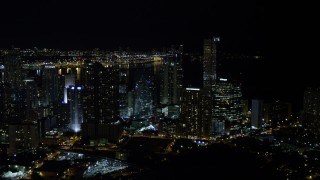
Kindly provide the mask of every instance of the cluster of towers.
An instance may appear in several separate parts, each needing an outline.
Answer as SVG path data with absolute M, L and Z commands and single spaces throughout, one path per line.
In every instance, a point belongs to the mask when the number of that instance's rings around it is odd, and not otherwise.
M 240 87 L 238 84 L 230 82 L 226 79 L 219 77 L 217 71 L 217 45 L 220 41 L 219 37 L 214 37 L 211 39 L 205 39 L 203 45 L 203 54 L 202 58 L 203 72 L 203 86 L 200 88 L 190 88 L 190 87 L 183 89 L 181 107 L 181 122 L 178 126 L 178 135 L 189 138 L 204 138 L 209 139 L 212 137 L 219 135 L 229 134 L 231 130 L 236 129 L 241 122 L 242 116 L 242 95 Z
M 25 133 L 25 128 L 39 133 L 28 133 L 33 136 L 41 136 L 47 131 L 56 127 L 71 129 L 75 132 L 81 132 L 82 137 L 95 138 L 106 138 L 111 141 L 117 139 L 122 131 L 121 122 L 128 118 L 139 119 L 148 119 L 160 116 L 172 119 L 175 125 L 173 133 L 178 136 L 190 138 L 209 138 L 214 136 L 227 134 L 237 129 L 242 117 L 241 90 L 239 85 L 220 77 L 217 72 L 217 45 L 220 39 L 216 37 L 204 40 L 202 61 L 203 65 L 203 87 L 185 87 L 184 82 L 183 60 L 184 56 L 182 45 L 172 49 L 162 54 L 153 54 L 146 57 L 142 55 L 137 55 L 127 61 L 124 59 L 130 56 L 112 55 L 112 61 L 107 63 L 90 60 L 82 60 L 81 65 L 57 65 L 53 63 L 42 63 L 39 67 L 38 63 L 25 63 L 20 51 L 13 50 L 4 56 L 3 62 L 0 66 L 0 89 L 1 127 L 12 129 L 10 137 L 17 137 Z M 144 63 L 146 59 L 151 60 L 152 64 Z M 30 138 L 35 140 L 40 138 Z

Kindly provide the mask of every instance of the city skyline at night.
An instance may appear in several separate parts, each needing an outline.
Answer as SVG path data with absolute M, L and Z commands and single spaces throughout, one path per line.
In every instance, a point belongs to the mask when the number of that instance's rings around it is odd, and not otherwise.
M 234 54 L 255 55 L 262 56 L 264 63 L 262 69 L 251 69 L 254 73 L 258 72 L 252 88 L 253 92 L 265 97 L 296 101 L 297 109 L 302 108 L 302 98 L 304 89 L 309 86 L 318 86 L 320 83 L 317 78 L 317 73 L 311 44 L 316 40 L 311 37 L 313 30 L 313 25 L 302 19 L 313 19 L 313 13 L 312 9 L 306 13 L 300 14 L 294 13 L 309 9 L 311 5 L 276 3 L 278 4 L 248 0 L 240 2 L 231 0 L 225 1 L 216 0 L 208 2 L 187 2 L 160 0 L 151 3 L 143 0 L 133 2 L 129 1 L 87 2 L 38 1 L 32 2 L 1 2 L 2 10 L 0 16 L 3 27 L 0 31 L 0 47 L 5 49 L 14 47 L 23 48 L 34 48 L 32 47 L 67 50 L 87 50 L 96 48 L 113 51 L 118 50 L 148 51 L 154 49 L 160 50 L 166 47 L 184 45 L 185 52 L 202 53 L 203 40 L 216 36 L 221 38 L 218 51 Z M 298 27 L 304 27 L 301 31 Z
M 0 1 L 0 178 L 23 179 L 186 179 L 192 177 L 199 179 L 316 179 L 320 177 L 320 75 L 316 59 L 314 28 L 315 12 L 306 3 L 276 3 L 253 0 L 172 1 L 167 0 L 67 1 L 54 0 L 20 1 Z

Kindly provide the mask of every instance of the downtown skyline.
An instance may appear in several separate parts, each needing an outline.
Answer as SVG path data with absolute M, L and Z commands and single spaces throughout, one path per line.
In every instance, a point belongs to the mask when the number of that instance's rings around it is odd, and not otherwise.
M 140 0 L 138 1 L 110 1 L 106 2 L 94 1 L 87 2 L 77 1 L 72 2 L 54 1 L 41 1 L 29 2 L 19 1 L 1 2 L 2 9 L 0 18 L 2 26 L 0 33 L 0 48 L 7 48 L 15 47 L 22 48 L 47 48 L 71 50 L 75 49 L 86 50 L 97 48 L 111 51 L 130 48 L 134 51 L 148 51 L 154 49 L 161 50 L 165 47 L 184 45 L 185 52 L 198 53 L 202 52 L 203 39 L 219 36 L 221 41 L 217 50 L 225 53 L 251 55 L 258 55 L 263 57 L 263 67 L 259 69 L 252 69 L 252 72 L 258 72 L 256 79 L 252 84 L 252 91 L 256 91 L 263 96 L 270 98 L 294 100 L 301 105 L 303 90 L 309 86 L 319 86 L 319 82 L 314 59 L 314 54 L 308 42 L 316 41 L 312 37 L 313 25 L 303 19 L 312 20 L 314 14 L 310 6 L 294 3 L 289 4 L 281 3 L 276 4 L 250 0 L 240 2 L 231 0 L 225 1 L 216 0 L 212 1 L 187 2 L 163 0 L 149 1 Z M 306 13 L 295 13 L 304 10 L 310 10 Z M 303 31 L 299 27 L 305 27 Z
M 122 179 L 187 179 L 193 176 L 199 179 L 215 178 L 222 179 L 311 179 L 320 177 L 319 163 L 320 155 L 320 74 L 317 63 L 317 40 L 315 34 L 316 14 L 311 4 L 299 2 L 277 3 L 254 0 L 171 1 L 167 0 L 68 1 L 54 0 L 18 1 L 0 2 L 0 177 L 30 179 L 47 178 L 71 179 L 103 178 Z

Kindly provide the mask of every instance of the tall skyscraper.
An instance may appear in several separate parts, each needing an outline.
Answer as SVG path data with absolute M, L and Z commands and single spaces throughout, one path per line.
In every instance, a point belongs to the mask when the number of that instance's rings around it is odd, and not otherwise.
M 38 91 L 38 87 L 36 83 L 33 78 L 26 78 L 24 81 L 24 88 L 26 92 L 26 102 L 27 108 L 34 108 L 38 107 L 39 104 L 37 102 L 38 97 L 37 96 Z
M 75 132 L 79 132 L 81 128 L 81 123 L 83 123 L 83 116 L 82 103 L 82 99 L 81 94 L 83 90 L 83 87 L 81 86 L 69 86 L 69 91 L 70 115 L 70 122 L 69 127 Z
M 23 84 L 22 82 L 26 75 L 23 70 L 22 67 L 22 61 L 21 56 L 19 52 L 15 50 L 12 50 L 5 56 L 4 61 L 4 79 L 5 83 L 9 83 L 13 90 L 14 89 L 19 89 L 21 88 Z
M 0 64 L 0 83 L 4 83 L 5 79 L 4 78 L 5 70 L 5 66 L 2 64 Z
M 83 94 L 83 107 L 84 123 L 82 123 L 82 137 L 90 138 L 94 139 L 99 138 L 105 138 L 110 141 L 115 142 L 119 137 L 122 132 L 122 127 L 119 121 L 119 74 L 118 67 L 114 65 L 103 66 L 101 63 L 97 62 L 86 61 L 84 65 L 82 70 L 81 81 L 84 87 Z
M 252 101 L 252 105 L 251 122 L 251 126 L 254 128 L 262 128 L 263 122 L 264 113 L 263 110 L 263 100 L 255 99 L 253 99 Z
M 125 117 L 129 116 L 128 110 L 129 112 L 128 101 L 128 95 L 129 77 L 129 64 L 120 64 L 119 67 L 119 104 L 119 108 L 120 116 L 125 118 Z
M 68 88 L 71 86 L 75 86 L 75 75 L 73 74 L 66 74 L 68 75 L 64 75 L 65 83 L 64 90 L 63 88 L 64 92 L 63 103 L 65 103 L 65 105 L 68 101 Z
M 82 128 L 81 132 L 83 137 L 96 138 L 113 138 L 110 136 L 110 132 L 114 127 L 118 127 L 119 124 L 116 124 L 113 122 L 118 121 L 119 115 L 119 73 L 118 68 L 112 65 L 105 66 L 98 62 L 86 61 L 81 72 L 83 73 L 81 76 L 81 82 L 84 86 L 83 93 L 83 121 Z
M 185 137 L 193 139 L 196 138 L 209 138 L 211 118 L 211 101 L 210 96 L 210 91 L 206 90 L 201 90 L 198 88 L 185 88 L 182 95 L 181 108 L 181 119 L 179 127 L 178 134 Z
M 213 97 L 213 106 L 212 110 L 213 118 L 213 124 L 216 124 L 217 122 L 222 123 L 235 124 L 240 123 L 242 116 L 242 94 L 240 86 L 234 83 L 229 82 L 227 79 L 221 78 L 220 78 L 213 87 L 212 91 Z M 213 129 L 213 134 L 221 134 L 222 132 L 217 130 Z M 232 127 L 226 127 L 225 125 L 225 130 L 230 131 L 228 130 Z M 213 127 L 218 127 L 215 125 L 213 125 Z M 229 133 L 227 132 L 223 132 L 224 133 Z
M 58 108 L 57 106 L 58 112 L 56 113 L 57 119 L 57 126 L 60 127 L 70 127 L 70 119 L 71 121 L 70 114 L 70 105 L 68 101 L 69 97 L 67 96 L 70 95 L 70 90 L 69 88 L 76 85 L 76 73 L 79 72 L 75 69 L 81 69 L 79 68 L 69 68 L 65 67 L 61 68 L 61 66 L 58 70 L 58 78 L 59 86 L 58 95 L 59 93 L 58 100 Z
M 153 113 L 154 106 L 153 97 L 154 93 L 150 87 L 153 87 L 152 81 L 146 79 L 142 76 L 141 78 L 136 84 L 132 92 L 133 96 L 133 112 L 134 116 L 138 117 L 151 116 Z
M 29 122 L 31 122 L 36 121 L 38 117 L 37 118 L 36 107 L 37 109 L 39 105 L 38 102 L 38 88 L 36 83 L 33 78 L 26 78 L 24 81 L 23 95 L 24 99 L 23 105 L 24 105 L 23 111 L 25 112 L 25 120 Z
M 24 120 L 25 118 L 24 103 L 23 80 L 27 75 L 22 67 L 22 63 L 21 54 L 15 49 L 10 51 L 3 57 L 3 66 L 1 66 L 1 75 L 4 82 L 3 90 L 6 103 L 6 117 L 2 117 L 9 122 L 14 122 L 12 121 L 18 122 Z
M 55 105 L 58 101 L 58 72 L 57 68 L 54 65 L 48 64 L 44 65 L 43 64 L 42 71 L 43 69 L 42 76 L 42 104 L 44 107 L 51 106 Z
M 182 52 L 178 51 L 168 55 L 164 57 L 163 64 L 161 65 L 160 74 L 160 103 L 164 105 L 171 105 L 180 104 L 180 98 L 182 90 L 183 82 L 182 58 Z
M 7 112 L 8 100 L 8 96 L 7 98 L 6 93 L 7 95 L 5 85 L 3 82 L 0 82 L 0 115 L 2 118 L 0 120 L 0 126 L 3 125 L 5 125 L 7 121 L 8 111 Z
M 304 92 L 303 107 L 303 126 L 309 129 L 314 133 L 316 134 L 320 134 L 320 88 L 315 89 L 311 88 L 307 88 Z
M 203 88 L 210 87 L 216 83 L 217 76 L 217 72 L 216 68 L 217 64 L 217 45 L 216 43 L 220 41 L 219 37 L 215 37 L 211 39 L 205 39 L 203 45 Z
M 96 129 L 102 124 L 108 124 L 119 119 L 119 114 L 119 72 L 116 66 L 109 66 L 107 67 L 98 62 L 87 61 L 84 65 L 82 70 L 81 81 L 84 87 L 83 94 L 83 104 L 84 128 L 95 127 Z M 84 133 L 89 131 L 85 130 Z M 85 137 L 88 134 L 84 134 Z M 95 132 L 98 133 L 98 131 Z

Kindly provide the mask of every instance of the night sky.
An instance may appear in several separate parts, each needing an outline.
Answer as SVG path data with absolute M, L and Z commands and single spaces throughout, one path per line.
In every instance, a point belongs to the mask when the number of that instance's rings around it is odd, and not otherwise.
M 1 22 L 3 25 L 1 29 L 1 47 L 7 47 L 13 45 L 20 47 L 45 47 L 75 49 L 92 48 L 98 47 L 99 48 L 116 49 L 120 46 L 128 46 L 140 49 L 169 46 L 172 44 L 183 44 L 190 49 L 200 49 L 203 38 L 211 37 L 214 35 L 221 36 L 227 47 L 233 50 L 244 50 L 248 51 L 255 50 L 260 51 L 263 47 L 264 32 L 263 25 L 263 8 L 262 4 L 254 1 L 244 1 L 240 2 L 231 0 L 217 1 L 196 1 L 148 0 L 122 1 L 124 0 L 110 1 L 75 1 L 43 0 L 35 2 L 26 1 L 5 3 L 1 2 Z
M 44 0 L 40 1 L 20 1 L 10 0 L 10 2 L 0 2 L 0 48 L 8 48 L 12 46 L 26 48 L 41 47 L 64 49 L 90 49 L 95 48 L 115 50 L 121 47 L 129 47 L 135 50 L 148 50 L 154 48 L 169 47 L 173 44 L 184 44 L 186 51 L 193 52 L 201 52 L 203 39 L 216 35 L 221 37 L 221 51 L 262 55 L 264 63 L 252 85 L 257 85 L 257 90 L 261 96 L 273 97 L 290 101 L 301 102 L 303 89 L 307 86 L 319 86 L 319 69 L 315 62 L 319 59 L 317 52 L 317 41 L 315 36 L 317 21 L 317 14 L 313 4 L 302 4 L 301 2 L 279 3 L 266 2 L 258 0 L 214 0 L 182 1 L 162 0 L 135 0 L 99 1 L 95 0 L 79 1 Z

